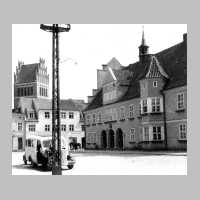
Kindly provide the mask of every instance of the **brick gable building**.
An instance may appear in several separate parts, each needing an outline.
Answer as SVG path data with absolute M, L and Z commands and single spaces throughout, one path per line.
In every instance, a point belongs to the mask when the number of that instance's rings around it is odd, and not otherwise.
M 139 61 L 124 68 L 114 57 L 107 65 L 103 65 L 103 70 L 97 70 L 97 89 L 93 89 L 93 95 L 88 98 L 88 105 L 84 112 L 86 123 L 86 147 L 91 149 L 95 148 L 104 149 L 146 149 L 150 150 L 157 149 L 187 149 L 187 35 L 184 34 L 182 42 L 156 54 L 149 54 L 148 50 L 143 33 L 141 45 L 139 47 Z

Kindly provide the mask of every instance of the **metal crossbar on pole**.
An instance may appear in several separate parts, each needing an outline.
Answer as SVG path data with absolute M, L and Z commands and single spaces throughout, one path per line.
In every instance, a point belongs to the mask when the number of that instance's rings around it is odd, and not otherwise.
M 40 28 L 45 31 L 52 32 L 52 140 L 53 156 L 52 171 L 52 175 L 62 175 L 61 162 L 61 141 L 60 120 L 60 96 L 59 77 L 59 33 L 62 32 L 68 32 L 71 28 L 70 24 L 67 24 L 67 27 L 61 27 L 57 24 L 53 24 L 52 26 L 42 24 L 41 23 Z

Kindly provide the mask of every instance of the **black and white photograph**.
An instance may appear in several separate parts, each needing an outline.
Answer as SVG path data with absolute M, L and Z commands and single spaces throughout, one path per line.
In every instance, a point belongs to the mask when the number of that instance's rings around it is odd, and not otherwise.
M 12 24 L 12 104 L 11 139 L 12 175 L 187 175 L 187 40 L 187 24 Z

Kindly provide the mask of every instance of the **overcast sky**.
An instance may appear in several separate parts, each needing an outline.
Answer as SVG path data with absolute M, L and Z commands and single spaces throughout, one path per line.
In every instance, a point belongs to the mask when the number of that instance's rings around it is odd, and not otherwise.
M 62 61 L 67 60 L 60 64 L 60 95 L 62 99 L 66 99 L 70 98 L 87 100 L 87 96 L 92 95 L 92 89 L 97 88 L 97 75 L 96 70 L 102 68 L 102 64 L 106 64 L 115 56 L 121 64 L 125 66 L 138 61 L 138 47 L 141 43 L 142 31 L 142 24 L 90 24 L 72 24 L 70 32 L 60 33 L 60 60 Z M 51 88 L 51 81 L 52 37 L 51 33 L 40 30 L 40 24 L 14 24 L 12 27 L 12 73 L 15 72 L 18 61 L 22 61 L 26 64 L 37 63 L 40 57 L 44 58 L 50 75 L 50 90 Z M 156 53 L 182 41 L 182 35 L 187 32 L 187 25 L 157 25 L 144 24 L 144 29 L 146 42 L 149 47 L 149 53 Z

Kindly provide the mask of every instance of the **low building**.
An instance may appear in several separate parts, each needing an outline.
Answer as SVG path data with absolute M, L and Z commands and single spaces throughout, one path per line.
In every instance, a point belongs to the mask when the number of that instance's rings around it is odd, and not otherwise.
M 139 47 L 139 61 L 124 68 L 115 57 L 100 70 L 97 70 L 97 89 L 93 90 L 93 95 L 88 97 L 88 105 L 84 112 L 86 123 L 86 147 L 89 149 L 140 149 L 149 150 L 162 149 L 187 150 L 187 35 L 184 34 L 182 42 L 158 53 L 154 54 L 149 54 L 148 50 L 143 33 L 141 45 Z

